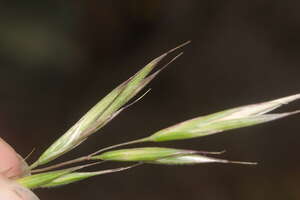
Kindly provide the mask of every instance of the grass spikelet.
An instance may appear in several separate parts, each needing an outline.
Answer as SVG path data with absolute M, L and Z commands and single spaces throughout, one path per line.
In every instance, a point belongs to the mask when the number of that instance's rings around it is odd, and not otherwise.
M 86 140 L 90 135 L 94 133 L 105 125 L 118 114 L 120 109 L 127 103 L 138 93 L 152 80 L 156 77 L 161 70 L 159 70 L 151 75 L 148 76 L 160 62 L 164 58 L 170 53 L 183 46 L 184 46 L 190 42 L 187 42 L 173 49 L 153 60 L 133 76 L 126 81 L 120 85 L 101 100 L 89 111 L 73 126 L 62 136 L 51 145 L 39 158 L 32 166 L 31 164 L 31 169 L 36 167 L 47 163 L 55 159 L 68 152 Z M 180 54 L 170 61 L 167 65 L 175 60 Z
M 236 108 L 230 109 L 205 116 L 196 118 L 174 125 L 170 127 L 157 132 L 143 140 L 157 142 L 177 140 L 181 140 L 205 136 L 213 134 L 222 132 L 228 130 L 251 126 L 271 121 L 292 115 L 299 113 L 299 111 L 295 111 L 291 112 L 275 114 L 265 114 L 283 105 L 300 98 L 300 94 L 290 96 L 267 102 L 244 106 Z

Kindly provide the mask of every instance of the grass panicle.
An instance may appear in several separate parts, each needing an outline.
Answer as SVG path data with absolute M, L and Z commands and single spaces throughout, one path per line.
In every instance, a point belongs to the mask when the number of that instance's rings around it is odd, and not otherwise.
M 75 148 L 81 144 L 90 136 L 103 127 L 123 111 L 143 97 L 143 96 L 134 100 L 134 97 L 142 90 L 168 65 L 183 54 L 181 53 L 177 54 L 169 63 L 154 72 L 154 70 L 166 56 L 189 43 L 188 41 L 153 60 L 134 75 L 113 90 L 103 98 L 63 135 L 52 144 L 29 168 L 31 175 L 18 179 L 17 182 L 26 187 L 31 189 L 38 188 L 50 188 L 65 185 L 83 180 L 92 177 L 127 170 L 145 163 L 146 164 L 175 165 L 189 165 L 209 163 L 225 163 L 253 165 L 257 163 L 252 162 L 232 161 L 218 158 L 214 158 L 206 155 L 219 154 L 224 152 L 211 152 L 159 147 L 142 147 L 138 148 L 116 149 L 125 146 L 139 143 L 152 142 L 159 142 L 188 139 L 201 137 L 223 132 L 229 130 L 257 125 L 282 118 L 299 113 L 300 111 L 296 111 L 281 113 L 268 113 L 285 104 L 287 104 L 300 98 L 300 94 L 293 95 L 261 103 L 242 106 L 191 119 L 174 125 L 156 132 L 147 137 L 118 144 L 106 147 L 87 155 L 41 168 L 39 166 L 49 163 L 59 157 Z M 90 172 L 83 172 L 77 171 L 87 167 L 109 161 L 118 162 L 134 162 L 135 164 L 130 166 Z M 90 164 L 84 164 L 77 166 L 64 169 L 67 165 L 75 164 L 88 161 L 93 162 Z

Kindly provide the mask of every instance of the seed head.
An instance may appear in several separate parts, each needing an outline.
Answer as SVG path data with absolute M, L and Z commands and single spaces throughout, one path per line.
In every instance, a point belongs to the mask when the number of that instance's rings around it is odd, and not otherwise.
M 93 157 L 92 159 L 98 160 L 98 159 L 102 160 L 111 161 L 132 162 L 147 162 L 156 160 L 162 158 L 168 157 L 174 155 L 183 155 L 195 153 L 195 151 L 169 148 L 149 147 L 145 147 L 147 148 L 134 148 L 117 150 L 109 151 Z
M 180 140 L 193 138 L 205 136 L 218 133 L 223 131 L 245 127 L 263 123 L 289 116 L 300 112 L 298 111 L 275 114 L 265 114 L 283 105 L 300 98 L 300 94 L 298 94 L 262 103 L 244 106 L 235 108 L 196 118 L 174 125 L 170 127 L 157 132 L 144 140 L 158 142 L 176 140 Z
M 100 101 L 89 111 L 72 127 L 62 136 L 49 147 L 31 167 L 34 168 L 40 165 L 45 164 L 57 158 L 67 152 L 73 149 L 86 140 L 89 136 L 97 131 L 104 126 L 122 111 L 124 109 L 122 107 L 127 103 L 134 97 L 152 80 L 153 80 L 164 67 L 151 75 L 149 75 L 160 62 L 164 58 L 170 53 L 179 48 L 189 43 L 188 42 L 181 45 L 177 47 L 178 48 L 173 49 L 153 60 L 133 76 L 123 83 L 116 88 L 106 96 Z M 180 54 L 172 60 L 167 65 L 177 58 Z

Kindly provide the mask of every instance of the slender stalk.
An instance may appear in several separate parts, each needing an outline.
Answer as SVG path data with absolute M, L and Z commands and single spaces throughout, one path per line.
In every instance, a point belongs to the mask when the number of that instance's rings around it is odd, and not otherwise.
M 47 171 L 61 167 L 72 164 L 80 162 L 86 161 L 88 160 L 88 156 L 82 156 L 84 157 L 80 157 L 72 160 L 67 161 L 57 164 L 47 167 L 39 169 L 31 170 L 31 173 L 38 173 Z
M 103 148 L 97 151 L 86 156 L 84 156 L 71 160 L 63 162 L 58 164 L 52 165 L 51 166 L 39 169 L 31 170 L 31 173 L 38 173 L 47 171 L 62 167 L 72 164 L 82 162 L 91 160 L 91 157 L 102 152 L 115 148 L 132 144 L 140 143 L 145 142 L 149 141 L 148 140 L 147 138 L 141 138 L 143 139 L 139 139 L 127 142 L 114 145 Z M 105 162 L 104 160 L 103 162 Z
M 94 156 L 95 155 L 103 152 L 108 150 L 120 147 L 129 145 L 134 144 L 145 142 L 148 142 L 149 141 L 148 138 L 141 138 L 143 139 L 139 139 L 123 143 L 115 145 L 110 146 L 105 148 L 103 148 L 95 152 L 88 155 L 90 157 Z

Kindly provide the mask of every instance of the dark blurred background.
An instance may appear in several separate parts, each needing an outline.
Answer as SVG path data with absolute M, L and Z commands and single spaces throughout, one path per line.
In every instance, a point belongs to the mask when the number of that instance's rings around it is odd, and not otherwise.
M 157 0 L 97 1 L 93 0 L 77 1 L 63 1 L 59 0 L 45 1 L 30 0 L 1 1 L 0 12 L 0 135 L 10 143 L 24 156 L 34 148 L 38 149 L 28 161 L 32 162 L 49 145 L 62 134 L 102 97 L 120 83 L 125 80 L 152 59 L 181 43 L 192 39 L 192 44 L 185 48 L 185 54 L 158 77 L 150 86 L 153 90 L 143 100 L 121 115 L 80 147 L 63 158 L 67 159 L 89 153 L 98 148 L 146 136 L 155 131 L 186 119 L 232 107 L 268 100 L 300 92 L 299 76 L 300 18 L 300 2 L 295 0 L 278 1 L 270 0 L 238 0 L 232 1 L 210 0 L 183 0 L 161 1 Z M 192 140 L 160 144 L 162 146 L 215 151 L 226 149 L 227 153 L 222 157 L 235 160 L 258 161 L 259 166 L 219 165 L 214 164 L 179 167 L 153 166 L 149 165 L 124 172 L 101 176 L 79 183 L 51 190 L 36 190 L 42 200 L 124 199 L 163 200 L 167 199 L 210 200 L 283 200 L 293 200 L 300 199 L 300 159 L 298 155 L 300 142 L 299 116 L 294 117 L 254 127 L 230 131 L 223 134 Z M 280 110 L 285 111 L 299 109 L 300 103 L 295 103 Z M 110 167 L 103 164 L 100 169 Z

